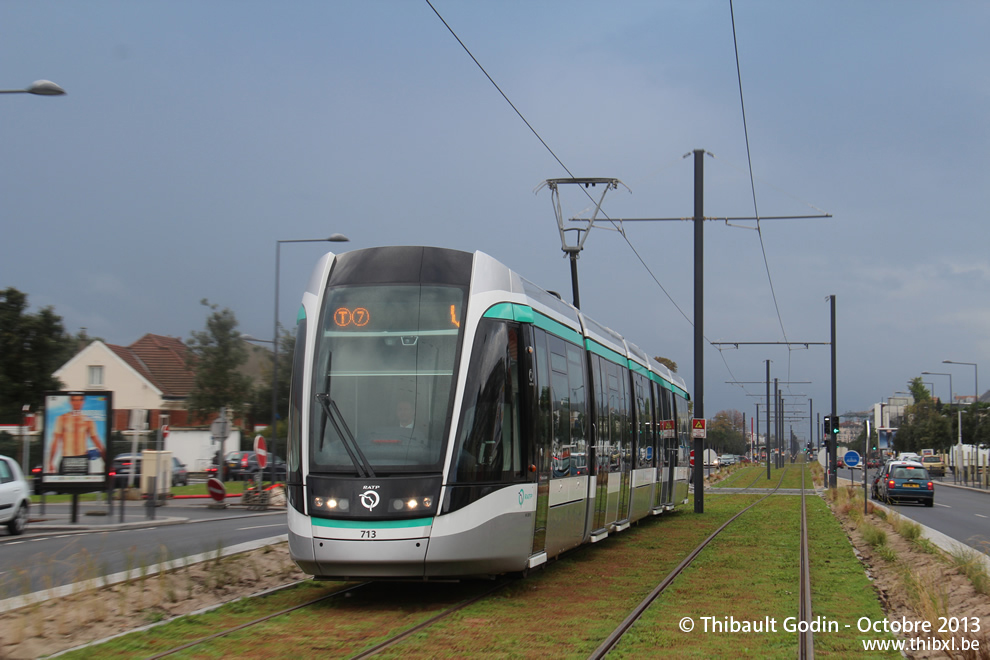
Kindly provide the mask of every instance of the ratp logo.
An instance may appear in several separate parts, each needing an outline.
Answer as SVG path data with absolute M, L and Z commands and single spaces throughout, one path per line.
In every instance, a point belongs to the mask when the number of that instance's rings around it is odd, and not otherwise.
M 379 504 L 380 498 L 377 492 L 373 490 L 369 490 L 361 493 L 359 497 L 361 505 L 371 511 Z
M 533 495 L 530 493 L 526 493 L 525 489 L 520 489 L 518 496 L 518 502 L 521 507 L 527 500 L 532 499 Z

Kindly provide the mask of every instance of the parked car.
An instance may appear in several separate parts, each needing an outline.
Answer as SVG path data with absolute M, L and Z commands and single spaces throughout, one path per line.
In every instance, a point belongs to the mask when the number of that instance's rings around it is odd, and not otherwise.
M 926 455 L 922 457 L 922 463 L 930 475 L 935 476 L 945 476 L 945 465 L 940 455 Z
M 173 466 L 172 473 L 172 485 L 176 486 L 180 485 L 184 486 L 188 485 L 188 473 L 186 465 L 173 456 L 172 459 Z
M 255 451 L 233 451 L 226 455 L 224 461 L 224 470 L 228 480 L 249 480 L 254 479 L 256 474 L 260 471 Z M 262 479 L 270 481 L 284 481 L 286 476 L 286 465 L 283 458 L 269 454 L 267 464 Z
M 113 488 L 125 488 L 128 484 L 130 474 L 133 470 L 134 477 L 133 482 L 134 486 L 140 486 L 141 470 L 141 456 L 132 454 L 120 454 L 114 458 L 109 473 L 108 478 Z
M 126 454 L 119 454 L 113 461 L 109 475 L 110 480 L 114 488 L 123 488 L 127 486 L 129 476 L 133 465 L 134 481 L 134 486 L 140 486 L 142 455 Z M 172 486 L 188 485 L 188 472 L 186 466 L 173 455 L 172 460 Z
M 915 501 L 929 507 L 934 507 L 934 485 L 922 463 L 915 461 L 902 461 L 898 460 L 887 462 L 874 479 L 872 489 L 872 498 L 891 503 L 898 501 Z
M 22 534 L 28 524 L 28 511 L 30 503 L 30 487 L 23 475 L 17 462 L 10 458 L 0 455 L 0 524 L 6 524 L 10 535 L 17 535 Z
M 32 474 L 33 494 L 38 495 L 43 494 L 44 490 L 42 486 L 42 477 L 43 465 L 36 465 L 31 470 Z

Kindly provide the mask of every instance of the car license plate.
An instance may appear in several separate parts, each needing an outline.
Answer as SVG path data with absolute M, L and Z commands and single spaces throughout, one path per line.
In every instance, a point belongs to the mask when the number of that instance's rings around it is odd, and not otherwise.
M 919 484 L 908 483 L 904 483 L 906 484 L 902 484 L 903 487 L 908 488 L 919 488 Z

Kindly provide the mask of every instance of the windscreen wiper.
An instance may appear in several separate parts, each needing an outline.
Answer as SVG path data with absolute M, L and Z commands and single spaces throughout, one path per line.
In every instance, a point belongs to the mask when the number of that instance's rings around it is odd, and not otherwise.
M 317 393 L 316 398 L 323 408 L 326 416 L 334 428 L 355 468 L 361 477 L 369 477 L 373 478 L 376 476 L 372 466 L 365 456 L 345 421 L 335 402 L 328 393 Z M 323 440 L 323 435 L 321 435 L 321 449 Z

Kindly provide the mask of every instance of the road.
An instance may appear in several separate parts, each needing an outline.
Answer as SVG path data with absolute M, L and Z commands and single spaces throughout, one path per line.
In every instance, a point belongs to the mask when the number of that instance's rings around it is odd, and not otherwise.
M 0 587 L 4 596 L 14 596 L 135 569 L 140 571 L 163 561 L 174 561 L 202 554 L 214 554 L 236 545 L 261 541 L 288 534 L 285 510 L 257 512 L 241 507 L 210 509 L 203 504 L 170 505 L 156 509 L 156 521 L 147 521 L 140 506 L 133 507 L 127 514 L 128 525 L 121 526 L 104 517 L 94 524 L 87 524 L 95 518 L 80 515 L 81 530 L 68 523 L 68 505 L 50 505 L 46 506 L 47 520 L 40 521 L 37 510 L 32 512 L 33 521 L 23 536 L 0 535 Z
M 915 504 L 899 503 L 891 506 L 898 514 L 938 531 L 958 541 L 990 555 L 990 493 L 941 485 L 936 479 L 934 507 L 930 508 Z M 862 484 L 862 470 L 841 469 L 837 472 L 839 477 L 853 480 L 858 484 Z M 868 488 L 876 471 L 871 469 L 868 484 Z

